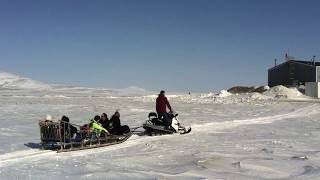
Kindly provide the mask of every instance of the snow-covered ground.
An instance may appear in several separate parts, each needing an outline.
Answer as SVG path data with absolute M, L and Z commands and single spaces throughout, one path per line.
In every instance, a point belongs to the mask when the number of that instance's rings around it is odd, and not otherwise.
M 122 124 L 127 124 L 132 127 L 140 126 L 147 118 L 147 113 L 154 110 L 156 93 L 133 87 L 120 90 L 57 86 L 46 85 L 29 79 L 22 81 L 2 78 L 0 73 L 0 103 L 0 179 L 109 179 L 273 179 L 320 179 L 320 111 L 320 105 L 318 100 L 307 98 L 294 89 L 288 89 L 281 86 L 273 88 L 264 93 L 233 94 L 223 91 L 219 93 L 199 94 L 189 94 L 178 93 L 168 95 L 172 105 L 179 114 L 179 118 L 183 124 L 192 125 L 192 132 L 185 135 L 168 135 L 153 137 L 135 135 L 122 144 L 95 149 L 63 153 L 39 149 L 39 134 L 38 121 L 48 113 L 59 119 L 63 115 L 68 115 L 73 123 L 83 124 L 95 115 L 105 112 L 111 115 L 116 109 L 120 109 Z M 28 88 L 29 81 L 33 87 L 40 86 L 44 88 Z

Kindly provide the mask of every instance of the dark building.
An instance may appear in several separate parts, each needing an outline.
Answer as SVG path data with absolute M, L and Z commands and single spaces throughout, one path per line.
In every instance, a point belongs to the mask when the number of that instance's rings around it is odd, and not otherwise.
M 285 62 L 269 69 L 268 72 L 268 85 L 271 87 L 278 85 L 283 85 L 288 87 L 292 86 L 296 86 L 303 85 L 307 82 L 316 82 L 320 81 L 320 62 L 305 61 L 295 60 L 289 60 Z

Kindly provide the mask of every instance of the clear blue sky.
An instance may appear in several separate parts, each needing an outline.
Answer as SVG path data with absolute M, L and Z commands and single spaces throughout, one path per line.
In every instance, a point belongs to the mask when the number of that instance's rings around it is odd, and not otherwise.
M 178 0 L 95 0 L 90 1 L 62 0 L 30 0 L 26 1 L 0 0 L 0 70 L 15 73 L 48 83 L 59 83 L 82 86 L 119 88 L 131 86 L 136 86 L 152 90 L 165 89 L 169 91 L 203 91 L 216 90 L 229 87 L 233 85 L 258 85 L 267 83 L 267 68 L 273 66 L 273 58 L 283 59 L 286 50 L 291 55 L 301 59 L 310 58 L 314 55 L 320 58 L 320 1 L 316 0 Z

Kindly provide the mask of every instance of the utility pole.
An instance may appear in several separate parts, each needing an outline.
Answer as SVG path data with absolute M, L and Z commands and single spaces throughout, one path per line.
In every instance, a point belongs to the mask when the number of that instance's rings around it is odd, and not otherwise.
M 313 56 L 312 60 L 314 67 L 315 65 L 315 57 L 317 56 Z
M 274 65 L 277 66 L 277 59 L 274 59 Z

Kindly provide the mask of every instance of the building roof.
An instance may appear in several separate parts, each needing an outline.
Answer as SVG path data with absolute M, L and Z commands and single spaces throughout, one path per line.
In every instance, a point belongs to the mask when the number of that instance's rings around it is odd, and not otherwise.
M 270 70 L 278 68 L 286 64 L 291 63 L 297 63 L 304 64 L 310 66 L 320 66 L 320 62 L 305 61 L 299 60 L 289 60 L 287 61 L 286 61 L 280 64 L 269 69 Z

